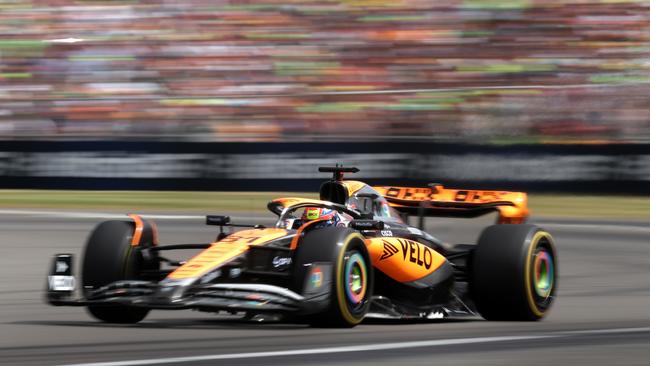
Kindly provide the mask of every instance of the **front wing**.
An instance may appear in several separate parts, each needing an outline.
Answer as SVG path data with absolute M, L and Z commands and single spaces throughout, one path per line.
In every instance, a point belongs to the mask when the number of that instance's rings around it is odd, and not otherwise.
M 321 311 L 329 304 L 329 283 L 324 282 L 318 291 L 308 291 L 304 296 L 286 288 L 274 285 L 258 283 L 216 283 L 198 284 L 193 281 L 167 279 L 159 282 L 130 280 L 118 281 L 93 290 L 85 290 L 83 296 L 78 296 L 75 291 L 77 280 L 72 273 L 72 255 L 60 254 L 55 256 L 46 291 L 46 301 L 55 306 L 98 306 L 123 305 L 156 309 L 178 310 L 183 309 L 194 309 L 202 311 L 243 311 L 308 314 Z M 65 272 L 56 270 L 66 268 Z
M 76 286 L 77 279 L 72 272 L 72 254 L 60 254 L 55 257 L 48 280 L 46 300 L 49 304 L 56 306 L 107 306 L 122 305 L 152 309 L 175 310 L 191 309 L 208 312 L 216 312 L 220 311 L 306 315 L 320 313 L 329 306 L 331 283 L 326 275 L 331 269 L 331 265 L 319 263 L 324 272 L 321 290 L 307 289 L 303 295 L 280 286 L 258 283 L 217 283 L 197 284 L 182 280 L 144 281 L 132 280 L 118 281 L 93 290 L 85 290 L 83 296 L 77 295 Z M 457 297 L 451 303 L 426 309 L 409 308 L 393 303 L 390 299 L 380 296 L 373 296 L 370 311 L 366 317 L 373 318 L 410 319 L 421 318 L 434 319 L 452 316 L 476 316 L 474 312 Z

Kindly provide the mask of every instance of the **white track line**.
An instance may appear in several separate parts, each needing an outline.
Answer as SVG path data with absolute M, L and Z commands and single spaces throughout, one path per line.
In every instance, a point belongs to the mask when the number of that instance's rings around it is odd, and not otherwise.
M 66 211 L 27 210 L 11 209 L 0 209 L 0 215 L 37 217 L 58 218 L 83 219 L 125 219 L 127 214 L 94 212 Z M 181 215 L 159 214 L 148 214 L 144 213 L 140 216 L 147 218 L 159 220 L 204 220 L 207 215 Z M 275 217 L 269 216 L 248 216 L 242 215 L 235 216 L 231 215 L 232 218 L 251 220 L 271 220 Z
M 584 330 L 568 331 L 560 332 L 560 333 L 572 335 L 585 335 L 610 334 L 633 333 L 637 333 L 650 332 L 650 327 L 641 327 L 637 328 L 626 328 L 604 329 Z
M 388 343 L 335 347 L 258 352 L 222 354 L 196 356 L 133 360 L 121 361 L 78 364 L 70 364 L 66 366 L 133 366 L 144 365 L 173 364 L 195 362 L 223 360 L 291 356 L 337 353 L 344 353 L 374 351 L 442 346 L 490 343 L 558 338 L 585 335 L 635 333 L 650 332 L 650 327 L 643 328 L 627 328 L 556 332 L 542 335 L 506 336 L 446 339 Z
M 22 210 L 0 209 L 0 215 L 10 215 L 23 216 L 40 217 L 63 218 L 89 218 L 112 219 L 126 218 L 126 214 L 112 213 L 90 212 L 68 211 Z M 196 219 L 205 218 L 205 216 L 193 215 L 157 215 L 146 215 L 147 217 L 159 219 Z
M 291 356 L 337 353 L 342 353 L 372 351 L 440 346 L 498 342 L 527 340 L 554 337 L 552 336 L 505 336 L 503 337 L 488 337 L 434 340 L 406 342 L 392 343 L 386 343 L 352 346 L 332 347 L 277 351 L 224 354 L 182 357 L 137 360 L 127 361 L 105 362 L 67 365 L 70 366 L 120 366 L 143 365 L 150 365 L 170 363 L 180 363 L 217 360 Z
M 563 229 L 563 228 L 576 230 L 599 231 L 622 231 L 629 232 L 650 233 L 650 225 L 644 225 L 643 223 L 631 224 L 590 224 L 568 223 L 567 224 L 561 223 L 537 223 L 537 225 L 544 227 L 559 229 Z
M 36 217 L 55 218 L 82 219 L 124 219 L 127 214 L 94 212 L 68 211 L 30 210 L 16 209 L 0 209 L 0 215 Z M 631 231 L 645 233 L 650 233 L 650 225 L 646 227 L 643 223 L 619 224 L 602 224 L 546 222 L 536 223 L 536 224 L 543 227 L 563 229 L 563 228 L 593 231 Z M 182 215 L 160 214 L 148 214 L 144 213 L 140 215 L 148 219 L 162 220 L 204 220 L 206 215 Z M 248 222 L 269 221 L 274 219 L 272 215 L 264 216 L 261 215 L 251 216 L 243 214 L 231 215 L 231 218 L 240 221 L 244 220 Z

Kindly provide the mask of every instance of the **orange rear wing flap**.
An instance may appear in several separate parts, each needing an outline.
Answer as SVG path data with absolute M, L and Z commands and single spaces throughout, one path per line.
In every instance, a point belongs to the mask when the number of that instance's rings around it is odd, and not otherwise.
M 442 217 L 465 217 L 472 218 L 498 211 L 498 223 L 505 224 L 511 224 L 524 223 L 528 217 L 529 213 L 527 202 L 527 193 L 520 192 L 456 189 L 445 188 L 437 183 L 424 188 L 381 186 L 375 186 L 374 189 L 388 201 L 389 205 L 399 212 L 411 215 Z

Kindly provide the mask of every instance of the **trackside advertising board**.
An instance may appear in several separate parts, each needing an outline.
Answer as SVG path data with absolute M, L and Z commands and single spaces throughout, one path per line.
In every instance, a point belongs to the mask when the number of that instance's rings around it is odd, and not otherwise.
M 650 145 L 511 145 L 503 146 L 463 144 L 366 142 L 352 143 L 191 143 L 120 141 L 0 141 L 0 188 L 14 188 L 168 190 L 259 190 L 314 191 L 327 176 L 317 172 L 317 166 L 340 164 L 359 167 L 361 171 L 353 176 L 373 184 L 402 184 L 411 186 L 441 183 L 446 186 L 469 185 L 480 188 L 536 191 L 650 193 Z

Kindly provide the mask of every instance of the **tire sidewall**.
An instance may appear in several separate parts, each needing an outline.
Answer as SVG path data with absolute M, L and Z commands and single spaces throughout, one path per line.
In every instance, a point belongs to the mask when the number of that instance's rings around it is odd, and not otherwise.
M 557 290 L 558 282 L 558 268 L 557 257 L 554 242 L 552 237 L 549 233 L 542 229 L 537 227 L 536 230 L 531 230 L 526 242 L 527 245 L 522 246 L 522 257 L 521 262 L 523 269 L 524 276 L 523 281 L 524 292 L 526 296 L 526 303 L 530 311 L 529 316 L 533 319 L 540 319 L 544 317 L 552 304 Z M 549 297 L 545 299 L 544 304 L 539 304 L 535 294 L 534 285 L 534 260 L 538 248 L 544 248 L 549 252 L 552 258 L 553 268 L 553 282 Z
M 95 289 L 120 280 L 137 279 L 144 264 L 140 248 L 152 245 L 152 243 L 140 243 L 137 247 L 131 244 L 134 233 L 135 226 L 134 222 L 113 220 L 100 223 L 89 236 L 84 251 L 82 270 L 82 283 L 86 297 Z M 86 308 L 93 317 L 108 323 L 136 323 L 145 318 L 150 309 L 141 308 L 118 304 L 106 304 L 104 305 L 90 305 Z M 148 263 L 147 268 L 158 268 L 160 263 Z
M 489 320 L 539 320 L 545 316 L 553 303 L 557 288 L 557 254 L 552 236 L 545 230 L 534 225 L 524 224 L 492 225 L 483 231 L 472 256 L 470 291 L 478 312 L 485 318 Z M 554 268 L 552 288 L 545 306 L 539 306 L 535 300 L 533 277 L 534 256 L 538 247 L 545 247 L 552 257 Z
M 353 326 L 362 321 L 369 307 L 373 289 L 374 274 L 373 269 L 363 236 L 358 232 L 348 228 L 334 227 L 316 229 L 306 233 L 299 243 L 294 256 L 294 272 L 293 287 L 295 291 L 304 294 L 306 281 L 311 272 L 311 268 L 314 263 L 326 264 L 330 267 L 329 276 L 328 296 L 325 301 L 311 304 L 307 308 L 309 323 L 320 326 L 341 326 L 346 327 Z M 358 253 L 362 258 L 366 270 L 365 295 L 361 305 L 355 312 L 349 309 L 354 306 L 347 303 L 347 297 L 345 293 L 345 266 L 351 253 Z
M 344 244 L 341 248 L 338 254 L 332 281 L 332 302 L 336 302 L 331 306 L 337 306 L 340 313 L 347 323 L 351 325 L 356 325 L 362 321 L 369 308 L 373 285 L 372 266 L 369 262 L 369 256 L 365 245 L 359 244 L 359 240 L 363 244 L 363 237 L 357 233 L 351 233 L 345 239 Z M 346 293 L 347 282 L 346 273 L 346 268 L 349 261 L 354 253 L 358 253 L 361 257 L 366 270 L 364 288 L 364 297 L 358 305 L 351 304 Z
M 89 237 L 86 245 L 83 259 L 82 280 L 83 286 L 85 290 L 91 290 L 119 280 L 132 279 L 136 274 L 137 259 L 134 254 L 134 249 L 130 243 L 132 239 L 134 227 L 133 223 L 125 221 L 108 221 L 99 224 L 94 230 Z

